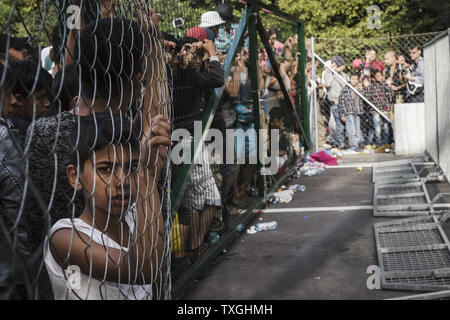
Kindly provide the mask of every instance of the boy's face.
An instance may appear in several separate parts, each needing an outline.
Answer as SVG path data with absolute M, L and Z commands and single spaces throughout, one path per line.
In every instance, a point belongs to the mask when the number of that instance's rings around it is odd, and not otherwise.
M 366 60 L 370 62 L 375 61 L 377 57 L 377 55 L 375 51 L 376 50 L 370 50 L 366 52 Z
M 76 166 L 74 173 L 68 165 L 67 175 L 73 187 L 77 186 L 78 190 L 83 189 L 85 195 L 85 199 L 90 199 L 89 204 L 91 208 L 95 205 L 95 209 L 103 213 L 107 213 L 120 218 L 136 200 L 137 196 L 136 192 L 137 188 L 137 171 L 139 164 L 139 159 L 138 152 L 134 150 L 130 157 L 130 150 L 128 145 L 124 144 L 116 144 L 94 152 L 96 154 L 86 161 L 83 169 L 80 174 L 81 187 L 76 185 Z
M 22 48 L 18 49 L 10 48 L 9 50 L 9 54 L 12 59 L 17 61 L 21 61 L 32 58 L 32 56 L 30 52 L 29 52 L 27 48 Z
M 393 55 L 388 53 L 386 54 L 385 55 L 385 63 L 390 66 L 396 63 L 395 55 Z
M 276 128 L 282 131 L 285 129 L 284 122 L 284 117 L 280 119 L 276 118 L 273 120 L 272 124 L 273 128 Z
M 377 72 L 375 75 L 375 80 L 380 83 L 383 82 L 383 76 L 381 72 Z
M 11 100 L 11 105 L 14 110 L 14 113 L 27 120 L 32 121 L 33 117 L 34 110 L 35 108 L 35 118 L 38 119 L 48 110 L 51 104 L 48 98 L 48 94 L 46 89 L 41 89 L 35 91 L 31 97 L 27 99 L 21 95 L 17 94 Z
M 359 81 L 358 76 L 354 75 L 353 74 L 350 78 L 350 82 L 353 87 L 356 87 L 357 86 Z

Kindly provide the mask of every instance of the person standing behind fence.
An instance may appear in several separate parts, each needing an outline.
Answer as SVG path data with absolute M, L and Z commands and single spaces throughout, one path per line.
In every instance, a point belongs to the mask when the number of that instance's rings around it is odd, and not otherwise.
M 221 25 L 216 34 L 215 45 L 216 43 L 217 52 L 224 54 L 228 52 L 233 41 L 239 30 L 239 24 L 235 22 L 235 18 L 233 14 L 233 10 L 229 4 L 220 3 L 216 6 L 216 10 L 220 16 L 226 23 Z M 245 36 L 244 43 L 245 48 L 249 48 L 249 38 Z
M 372 81 L 364 80 L 364 96 L 379 110 L 388 118 L 393 105 L 394 101 L 394 93 L 389 87 L 383 79 L 383 75 L 380 71 L 374 70 L 372 72 Z M 370 129 L 367 143 L 370 145 L 375 137 L 375 142 L 378 148 L 379 147 L 386 145 L 392 142 L 392 129 L 390 123 L 374 109 L 370 107 L 370 111 L 372 114 L 372 125 Z
M 404 98 L 403 95 L 406 84 L 402 73 L 397 62 L 396 55 L 394 51 L 389 51 L 384 55 L 385 59 L 386 67 L 383 72 L 383 76 L 386 83 L 392 90 L 395 94 L 395 103 L 403 103 Z
M 82 214 L 77 218 L 67 218 L 59 220 L 52 226 L 44 246 L 44 259 L 56 300 L 75 300 L 79 299 L 94 300 L 144 300 L 155 299 L 163 291 L 162 282 L 155 281 L 160 275 L 162 261 L 154 254 L 156 238 L 164 229 L 152 220 L 159 219 L 140 207 L 145 207 L 147 189 L 141 178 L 147 175 L 145 167 L 141 165 L 140 151 L 144 149 L 140 144 L 139 129 L 119 115 L 111 116 L 104 113 L 80 118 L 80 132 L 76 127 L 71 134 L 71 143 L 75 150 L 72 154 L 70 163 L 67 167 L 67 179 L 75 191 L 84 193 L 85 205 Z M 164 146 L 171 146 L 170 137 L 170 124 L 163 119 L 155 125 L 154 135 L 150 141 L 153 154 L 163 158 L 166 152 Z M 65 271 L 70 266 L 76 266 L 80 269 L 79 282 L 73 283 Z
M 174 123 L 176 128 L 186 128 L 192 137 L 194 134 L 194 121 L 200 121 L 214 88 L 222 87 L 224 83 L 224 73 L 218 58 L 214 42 L 208 39 L 200 43 L 201 38 L 196 38 L 197 43 L 184 43 L 180 53 L 180 64 L 174 74 L 174 92 L 173 96 L 174 112 Z M 178 266 L 184 262 L 185 257 L 193 254 L 197 255 L 201 253 L 202 245 L 205 235 L 212 221 L 215 208 L 221 205 L 221 198 L 210 167 L 210 158 L 206 150 L 206 145 L 203 143 L 201 152 L 198 158 L 193 160 L 197 163 L 192 164 L 192 171 L 189 178 L 183 200 L 178 210 L 180 234 L 179 250 L 175 253 L 173 262 Z M 223 118 L 212 122 L 218 127 L 225 127 Z M 206 31 L 200 28 L 199 33 L 192 32 L 193 36 L 206 36 Z M 185 141 L 179 143 L 190 143 L 191 137 Z M 185 41 L 191 42 L 190 38 Z M 221 109 L 216 112 L 221 113 Z M 190 251 L 186 253 L 186 248 Z
M 15 110 L 11 107 L 11 100 L 13 100 L 13 89 L 16 84 L 16 79 L 12 71 L 0 64 L 0 74 L 4 76 L 5 81 L 0 88 L 0 104 L 2 107 L 2 115 L 0 118 L 0 220 L 4 227 L 0 229 L 0 300 L 15 299 L 27 299 L 26 286 L 22 272 L 25 268 L 25 259 L 29 258 L 30 253 L 28 239 L 27 225 L 23 215 L 19 217 L 24 188 L 24 176 L 21 171 L 19 161 L 22 156 L 21 150 L 24 146 L 20 142 L 20 136 L 18 130 L 11 121 L 7 119 L 11 111 Z
M 29 59 L 32 57 L 31 52 L 31 47 L 28 42 L 29 38 L 19 38 L 11 36 L 9 38 L 9 49 L 7 52 L 6 49 L 8 39 L 8 35 L 4 34 L 0 34 L 0 54 L 3 54 L 2 60 L 7 60 L 4 58 L 8 57 L 9 62 L 14 61 L 20 61 Z
M 33 182 L 39 185 L 41 198 L 48 209 L 43 212 L 36 204 L 39 199 L 30 196 L 27 200 L 27 211 L 35 223 L 31 239 L 32 251 L 38 249 L 42 244 L 48 231 L 49 223 L 53 224 L 60 219 L 79 216 L 85 205 L 82 195 L 75 193 L 66 178 L 66 168 L 69 163 L 72 149 L 69 142 L 71 131 L 75 128 L 77 118 L 96 113 L 122 114 L 123 117 L 128 117 L 132 106 L 138 105 L 142 106 L 135 120 L 137 125 L 142 125 L 142 134 L 148 136 L 151 125 L 162 114 L 167 114 L 167 102 L 169 101 L 165 87 L 167 80 L 163 75 L 164 69 L 162 50 L 158 44 L 160 40 L 158 25 L 160 15 L 152 11 L 152 16 L 147 18 L 138 7 L 138 15 L 142 28 L 138 23 L 123 19 L 115 18 L 101 19 L 81 28 L 75 49 L 75 60 L 80 70 L 81 96 L 75 108 L 51 117 L 41 119 L 28 128 L 27 143 L 30 145 L 27 160 L 30 166 L 30 176 Z M 149 187 L 155 199 L 159 199 L 158 190 L 150 185 L 154 180 L 149 180 Z M 153 67 L 145 70 L 143 66 L 145 58 Z M 160 70 L 161 74 L 155 74 L 154 70 Z M 158 238 L 158 245 L 162 244 L 162 239 Z M 42 296 L 38 293 L 40 298 L 51 298 L 48 296 Z M 141 86 L 143 81 L 147 83 L 146 87 Z M 160 210 L 159 206 L 154 205 L 156 209 Z M 42 276 L 43 270 L 38 270 Z M 145 87 L 145 92 L 140 91 Z
M 383 72 L 385 68 L 384 64 L 381 61 L 377 60 L 377 52 L 375 48 L 370 48 L 370 49 L 366 51 L 366 63 L 367 63 L 373 68 L 378 71 Z
M 408 81 L 407 86 L 408 91 L 406 99 L 406 102 L 411 103 L 424 102 L 424 60 L 422 56 L 422 50 L 420 46 L 416 45 L 410 48 L 410 56 L 413 63 L 411 66 L 410 71 L 405 75 L 405 79 Z
M 340 94 L 345 85 L 333 72 L 328 69 L 325 69 L 323 77 L 323 81 L 324 85 L 327 90 L 327 98 L 332 104 L 330 108 L 330 121 L 333 116 L 335 124 L 335 129 L 331 125 L 329 120 L 329 135 L 330 143 L 335 146 L 341 149 L 345 147 L 344 125 L 341 120 L 338 107 Z M 331 62 L 331 68 L 337 72 L 340 76 L 347 80 L 347 76 L 344 72 L 345 68 L 345 63 L 342 57 L 338 56 L 334 56 Z
M 363 100 L 351 89 L 347 86 L 345 86 L 340 95 L 339 100 L 339 112 L 342 122 L 344 122 L 346 127 L 346 132 L 350 149 L 358 152 L 363 143 L 363 139 L 360 124 L 360 115 L 362 115 L 364 111 Z M 355 90 L 362 91 L 363 87 L 359 80 L 359 73 L 352 73 L 350 77 L 350 83 Z
M 235 127 L 235 150 L 237 159 L 241 161 L 245 159 L 245 164 L 240 167 L 240 172 L 239 187 L 237 193 L 238 198 L 245 195 L 247 188 L 255 172 L 256 168 L 256 164 L 250 164 L 250 159 L 256 159 L 256 137 L 255 124 L 253 116 L 253 104 L 251 87 L 251 83 L 249 77 L 248 52 L 244 49 L 237 55 L 230 79 L 227 86 L 229 94 L 234 100 L 234 108 L 237 114 L 237 119 Z M 261 73 L 258 69 L 259 87 L 263 88 Z M 241 136 L 239 133 L 245 134 L 245 140 L 238 138 Z
M 281 42 L 277 40 L 277 28 L 275 27 L 271 27 L 267 30 L 266 31 L 268 40 L 273 52 L 276 56 L 280 57 L 283 55 L 284 51 L 284 44 Z

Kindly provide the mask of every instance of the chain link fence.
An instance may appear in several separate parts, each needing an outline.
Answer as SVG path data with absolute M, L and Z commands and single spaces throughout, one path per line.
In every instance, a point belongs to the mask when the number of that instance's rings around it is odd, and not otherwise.
M 1 170 L 0 205 L 1 231 L 0 295 L 2 299 L 168 299 L 171 291 L 169 234 L 171 229 L 170 200 L 170 136 L 171 100 L 163 41 L 159 28 L 159 17 L 144 1 L 11 1 L 7 12 L 2 12 L 1 64 Z
M 195 86 L 195 82 L 190 81 L 188 87 L 183 58 L 185 49 L 181 48 L 182 59 L 172 62 L 174 94 L 174 127 L 189 131 L 187 145 L 191 145 L 196 132 L 207 129 L 206 141 L 200 142 L 202 149 L 196 153 L 199 159 L 192 166 L 178 165 L 173 167 L 174 187 L 174 228 L 172 232 L 172 278 L 177 284 L 175 290 L 177 294 L 185 288 L 186 278 L 193 277 L 192 273 L 202 268 L 210 252 L 217 252 L 217 248 L 223 248 L 222 242 L 230 238 L 230 234 L 243 231 L 247 220 L 251 221 L 255 204 L 265 202 L 265 194 L 280 182 L 283 175 L 297 163 L 305 143 L 300 116 L 301 111 L 299 77 L 299 44 L 297 27 L 293 25 L 288 33 L 283 33 L 275 27 L 282 23 L 282 19 L 271 17 L 272 21 L 267 20 L 268 13 L 259 11 L 260 20 L 256 25 L 256 30 L 250 30 L 250 26 L 245 26 L 250 14 L 242 9 L 240 23 L 232 19 L 223 19 L 227 22 L 216 30 L 215 44 L 221 66 L 225 75 L 223 91 L 213 100 L 203 99 L 195 113 L 192 107 L 187 108 L 186 89 Z M 214 101 L 218 104 L 215 113 L 207 118 Z M 196 27 L 191 27 L 186 33 L 202 32 Z M 279 136 L 271 134 L 272 130 L 278 131 Z M 185 177 L 184 189 L 180 182 Z M 216 149 L 218 138 L 222 141 Z M 251 32 L 255 35 L 252 45 Z M 261 160 L 270 160 L 263 165 Z M 170 34 L 176 41 L 176 34 Z M 203 22 L 200 16 L 199 25 Z
M 267 195 L 291 174 L 308 144 L 303 126 L 307 121 L 302 70 L 307 61 L 298 22 L 256 6 L 236 4 L 231 12 L 212 4 L 209 10 L 197 8 L 187 1 L 100 0 L 96 1 L 74 0 L 32 1 L 8 0 L 0 5 L 1 38 L 0 47 L 0 299 L 171 299 L 175 287 L 177 296 L 200 270 L 254 217 L 253 209 L 264 206 Z
M 311 112 L 312 131 L 313 141 L 317 148 L 339 147 L 346 155 L 361 152 L 369 153 L 393 150 L 395 146 L 393 130 L 395 124 L 393 104 L 423 102 L 423 62 L 420 57 L 424 55 L 422 46 L 436 36 L 438 32 L 432 33 L 361 39 L 357 38 L 312 38 L 308 40 L 309 57 L 307 69 L 308 83 L 315 96 L 309 99 L 317 112 Z M 342 80 L 348 83 L 346 86 Z

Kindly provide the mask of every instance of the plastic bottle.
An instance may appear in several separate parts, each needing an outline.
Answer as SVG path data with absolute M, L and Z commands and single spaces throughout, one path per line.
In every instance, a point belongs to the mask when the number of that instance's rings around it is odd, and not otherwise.
M 255 227 L 256 231 L 261 231 L 272 230 L 277 229 L 278 225 L 276 221 L 270 221 L 272 222 L 257 223 Z
M 321 174 L 325 171 L 324 170 L 323 168 L 316 168 L 308 170 L 305 174 L 307 176 L 313 176 Z
M 301 192 L 305 192 L 306 188 L 305 186 L 301 185 L 300 184 L 297 188 L 298 191 Z

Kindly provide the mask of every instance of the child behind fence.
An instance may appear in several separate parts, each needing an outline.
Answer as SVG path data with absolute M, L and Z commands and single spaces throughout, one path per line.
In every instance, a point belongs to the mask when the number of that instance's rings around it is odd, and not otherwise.
M 357 151 L 363 144 L 363 138 L 361 130 L 360 115 L 362 115 L 364 111 L 363 104 L 363 100 L 351 89 L 346 85 L 341 92 L 339 99 L 339 112 L 343 123 L 345 123 L 346 132 L 350 149 Z M 362 84 L 359 83 L 359 76 L 356 72 L 350 75 L 350 83 L 355 90 L 362 91 Z
M 85 208 L 79 218 L 67 218 L 59 220 L 52 227 L 46 240 L 44 257 L 46 266 L 56 299 L 86 299 L 90 300 L 107 299 L 151 299 L 159 296 L 162 283 L 162 265 L 166 263 L 155 253 L 162 250 L 164 231 L 161 212 L 153 212 L 139 209 L 146 200 L 145 196 L 146 192 L 142 177 L 146 176 L 145 168 L 140 161 L 140 143 L 137 130 L 132 128 L 129 120 L 124 120 L 119 116 L 115 116 L 111 119 L 110 114 L 82 117 L 78 128 L 72 132 L 71 140 L 76 149 L 66 170 L 68 181 L 75 190 L 84 194 Z M 156 137 L 152 148 L 155 153 L 160 144 L 169 145 L 168 134 Z M 73 279 L 64 271 L 74 265 L 80 270 L 79 279 Z M 152 199 L 153 205 L 157 206 L 156 199 Z

